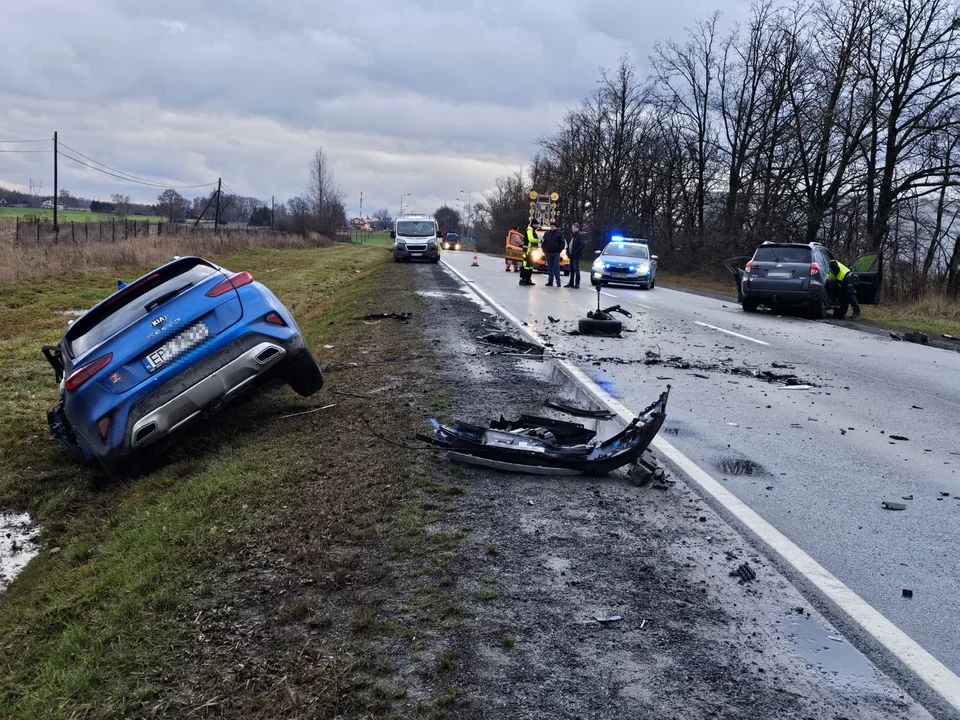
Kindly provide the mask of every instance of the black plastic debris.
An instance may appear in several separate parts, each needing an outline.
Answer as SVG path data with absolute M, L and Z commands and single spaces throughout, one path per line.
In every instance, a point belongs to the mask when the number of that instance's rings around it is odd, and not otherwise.
M 632 318 L 632 313 L 624 309 L 619 304 L 605 308 L 600 308 L 600 286 L 597 285 L 597 309 L 588 311 L 586 318 L 579 319 L 578 328 L 581 334 L 595 334 L 619 337 L 623 327 L 621 321 L 613 317 L 613 313 L 619 313 L 628 318 Z
M 555 323 L 559 322 L 559 319 L 553 317 L 548 315 L 548 319 L 551 323 Z
M 509 348 L 520 352 L 532 354 L 538 354 L 542 355 L 545 347 L 525 341 L 503 332 L 492 332 L 478 338 L 479 341 L 485 344 Z
M 369 320 L 386 319 L 394 319 L 403 322 L 407 322 L 413 317 L 413 313 L 410 311 L 405 311 L 403 312 L 379 313 L 371 313 L 365 316 Z
M 893 435 L 889 436 L 891 440 L 904 441 L 909 441 L 909 438 L 902 436 L 896 435 Z
M 907 332 L 902 334 L 890 333 L 891 338 L 898 341 L 905 341 L 913 343 L 926 345 L 929 344 L 929 340 L 928 336 L 920 332 Z
M 573 442 L 584 439 L 592 431 L 572 423 L 521 416 L 516 421 L 498 420 L 485 427 L 459 422 L 447 425 L 433 419 L 434 435 L 417 434 L 417 439 L 448 451 L 450 458 L 456 461 L 515 472 L 549 475 L 602 475 L 624 466 L 637 462 L 659 431 L 664 421 L 670 386 L 619 433 L 601 442 L 595 436 L 586 442 Z M 557 435 L 558 428 L 570 442 L 564 442 Z
M 557 400 L 547 399 L 544 404 L 548 407 L 573 416 L 598 419 L 611 419 L 615 417 L 614 413 L 608 410 L 601 409 L 595 410 L 571 405 Z
M 902 497 L 903 500 L 911 501 L 915 498 L 914 497 L 911 493 L 911 495 L 905 496 Z
M 744 563 L 734 570 L 730 572 L 730 576 L 739 578 L 739 584 L 743 584 L 751 582 L 755 580 L 757 576 L 755 572 L 748 563 Z
M 909 599 L 913 599 L 913 591 L 910 589 L 903 589 L 902 592 L 902 597 Z
M 891 501 L 882 501 L 882 507 L 885 509 L 895 511 L 901 511 L 905 510 L 907 506 L 903 503 Z

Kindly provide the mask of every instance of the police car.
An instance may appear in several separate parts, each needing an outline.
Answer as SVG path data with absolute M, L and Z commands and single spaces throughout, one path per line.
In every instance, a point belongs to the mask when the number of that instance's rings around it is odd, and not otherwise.
M 614 235 L 604 249 L 595 253 L 598 255 L 591 269 L 591 283 L 595 286 L 614 284 L 625 284 L 634 285 L 648 289 L 654 289 L 656 281 L 657 256 L 651 254 L 646 239 L 630 238 L 620 235 Z

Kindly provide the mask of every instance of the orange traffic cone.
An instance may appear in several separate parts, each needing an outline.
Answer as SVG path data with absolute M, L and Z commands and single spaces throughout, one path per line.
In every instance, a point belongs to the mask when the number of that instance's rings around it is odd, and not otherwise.
M 476 247 L 475 249 L 472 263 L 471 264 L 472 267 L 479 267 L 477 256 Z

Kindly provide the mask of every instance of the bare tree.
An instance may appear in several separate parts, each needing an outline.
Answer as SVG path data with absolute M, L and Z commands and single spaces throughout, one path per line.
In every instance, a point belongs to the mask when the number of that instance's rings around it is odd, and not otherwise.
M 344 202 L 347 195 L 335 182 L 329 160 L 323 148 L 319 148 L 315 153 L 310 166 L 310 181 L 308 185 L 307 195 L 311 203 L 317 230 L 325 234 L 333 234 L 344 224 Z
M 382 207 L 373 214 L 373 217 L 378 220 L 383 228 L 387 228 L 391 226 L 393 219 L 388 208 L 386 207 Z
M 184 221 L 186 201 L 176 190 L 168 189 L 163 191 L 158 197 L 158 212 L 167 218 L 170 223 L 180 222 Z
M 130 197 L 119 193 L 111 194 L 111 201 L 114 206 L 114 212 L 118 217 L 125 218 L 128 214 L 131 201 Z

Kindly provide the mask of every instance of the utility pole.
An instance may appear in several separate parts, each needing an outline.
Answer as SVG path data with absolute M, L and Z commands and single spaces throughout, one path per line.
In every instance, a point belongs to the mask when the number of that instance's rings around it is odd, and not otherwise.
M 215 222 L 215 230 L 219 228 L 220 211 L 221 205 L 220 200 L 221 194 L 222 178 L 218 178 L 218 188 L 216 194 Z
M 54 183 L 53 206 L 53 221 L 54 229 L 57 230 L 58 226 L 58 142 L 57 131 L 55 131 L 53 139 L 54 145 Z
M 360 207 L 359 216 L 363 221 L 362 204 L 362 200 L 363 194 L 361 190 L 360 195 Z
M 275 196 L 272 196 L 271 203 L 272 201 L 271 220 L 271 229 L 275 229 Z

